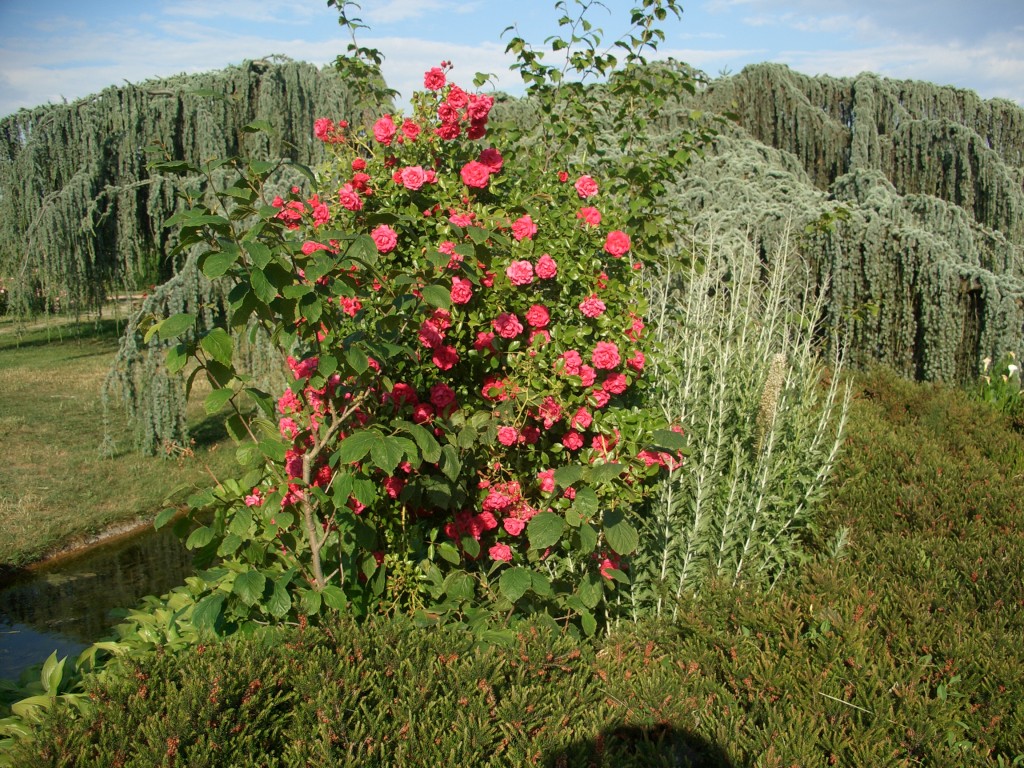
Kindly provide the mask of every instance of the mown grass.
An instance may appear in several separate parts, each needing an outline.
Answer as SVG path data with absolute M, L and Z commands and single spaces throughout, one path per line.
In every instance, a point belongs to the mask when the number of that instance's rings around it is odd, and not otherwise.
M 6 317 L 0 321 L 0 432 L 3 436 L 3 459 L 0 463 L 0 570 L 22 566 L 117 524 L 153 518 L 170 491 L 182 484 L 212 482 L 211 472 L 220 478 L 231 472 L 232 451 L 220 448 L 215 421 L 201 425 L 202 413 L 192 414 L 202 440 L 191 454 L 156 458 L 139 456 L 131 450 L 131 427 L 116 402 L 105 417 L 101 399 L 102 384 L 116 351 L 119 327 L 114 320 L 62 325 L 52 322 L 25 327 Z M 112 456 L 101 456 L 106 429 L 114 440 Z
M 1008 417 L 950 387 L 909 383 L 882 369 L 859 375 L 845 445 L 808 560 L 769 591 L 712 586 L 682 603 L 676 622 L 623 624 L 595 645 L 535 635 L 527 626 L 516 648 L 479 651 L 465 635 L 420 632 L 404 622 L 286 630 L 270 639 L 235 638 L 225 645 L 131 662 L 121 674 L 91 685 L 94 712 L 78 721 L 59 707 L 42 726 L 32 747 L 18 746 L 20 765 L 216 764 L 216 755 L 232 755 L 238 765 L 355 765 L 746 766 L 1011 766 L 1024 761 L 1024 438 Z

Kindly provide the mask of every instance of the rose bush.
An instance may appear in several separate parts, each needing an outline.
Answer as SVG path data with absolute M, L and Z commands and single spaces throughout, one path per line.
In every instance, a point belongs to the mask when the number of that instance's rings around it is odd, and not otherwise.
M 414 612 L 422 621 L 459 620 L 485 629 L 494 613 L 540 613 L 594 631 L 609 595 L 628 580 L 628 559 L 639 539 L 633 520 L 657 475 L 680 464 L 681 437 L 644 410 L 646 342 L 639 277 L 643 262 L 612 208 L 602 208 L 600 186 L 586 173 L 538 172 L 502 152 L 486 134 L 492 97 L 466 92 L 449 80 L 449 63 L 429 70 L 410 117 L 383 114 L 366 133 L 326 117 L 317 120 L 313 133 L 327 144 L 332 159 L 309 184 L 267 201 L 262 198 L 271 167 L 254 164 L 224 194 L 226 216 L 202 206 L 179 217 L 184 243 L 207 243 L 204 273 L 234 277 L 232 327 L 256 318 L 270 331 L 291 371 L 293 385 L 275 398 L 253 389 L 234 365 L 231 337 L 217 330 L 172 347 L 167 364 L 177 370 L 193 358 L 217 388 L 207 400 L 208 411 L 230 404 L 246 477 L 193 497 L 189 544 L 210 560 L 221 558 L 195 611 L 197 623 L 220 627 L 335 609 Z M 189 317 L 176 315 L 149 331 L 172 339 L 189 328 Z M 258 405 L 254 415 L 242 405 L 246 395 Z

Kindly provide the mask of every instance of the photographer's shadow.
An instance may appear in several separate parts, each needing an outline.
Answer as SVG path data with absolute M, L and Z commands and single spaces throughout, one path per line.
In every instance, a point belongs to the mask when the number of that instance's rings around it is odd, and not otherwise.
M 736 768 L 724 749 L 702 737 L 664 722 L 650 726 L 638 726 L 622 725 L 604 730 L 593 738 L 578 740 L 548 755 L 544 764 L 553 768 L 645 768 L 649 766 L 668 768 Z

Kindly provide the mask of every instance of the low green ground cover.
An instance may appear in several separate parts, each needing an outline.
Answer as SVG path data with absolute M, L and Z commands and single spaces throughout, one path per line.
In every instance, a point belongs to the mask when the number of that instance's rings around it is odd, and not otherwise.
M 100 392 L 118 345 L 119 331 L 114 321 L 62 325 L 56 321 L 26 328 L 11 318 L 0 319 L 0 426 L 4 446 L 0 472 L 0 570 L 20 567 L 117 524 L 153 519 L 165 497 L 180 484 L 212 482 L 209 471 L 220 478 L 232 470 L 232 451 L 218 451 L 218 428 L 213 421 L 200 428 L 194 449 L 168 458 L 143 457 L 131 450 L 130 428 L 117 404 L 105 418 Z M 101 457 L 107 427 L 113 440 L 106 457 Z
M 270 634 L 135 660 L 88 687 L 93 710 L 76 720 L 66 706 L 53 708 L 31 743 L 16 744 L 10 756 L 18 765 L 364 765 L 741 766 L 1010 766 L 1024 761 L 1024 589 L 1019 565 L 1024 559 L 1024 438 L 1005 415 L 955 389 L 913 384 L 881 370 L 858 376 L 845 446 L 831 493 L 818 523 L 817 553 L 766 591 L 713 585 L 682 603 L 675 622 L 623 624 L 594 645 L 524 626 L 512 648 L 478 648 L 467 634 L 419 631 L 401 619 L 274 630 Z

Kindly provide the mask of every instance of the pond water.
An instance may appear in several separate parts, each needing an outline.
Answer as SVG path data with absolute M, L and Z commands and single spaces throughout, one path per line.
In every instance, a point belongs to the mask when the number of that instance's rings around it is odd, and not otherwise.
M 109 615 L 113 609 L 135 607 L 144 595 L 166 593 L 192 573 L 191 555 L 168 528 L 158 532 L 148 527 L 138 533 L 101 544 L 77 554 L 17 574 L 4 580 L 0 589 L 0 678 L 16 680 L 25 669 L 42 662 L 56 649 L 59 657 L 68 656 L 70 665 L 82 649 L 108 635 L 116 620 Z

